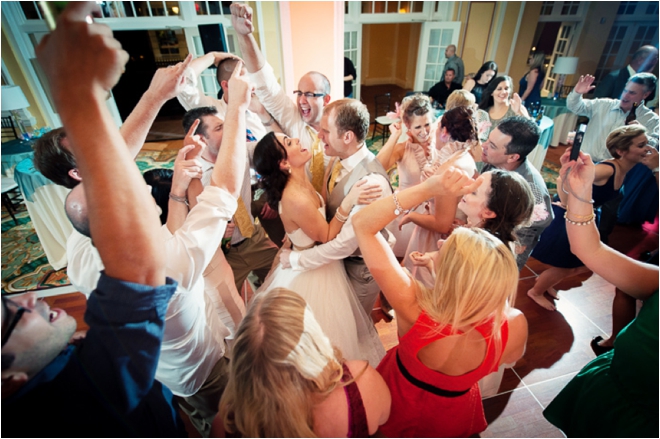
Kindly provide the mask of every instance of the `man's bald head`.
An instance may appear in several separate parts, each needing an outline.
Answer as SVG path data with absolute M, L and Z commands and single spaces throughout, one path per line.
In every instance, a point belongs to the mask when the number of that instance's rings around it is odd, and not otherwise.
M 639 48 L 632 56 L 630 63 L 631 67 L 638 73 L 645 72 L 651 72 L 655 67 L 658 61 L 658 49 L 655 47 L 650 45 L 646 45 Z
M 453 44 L 449 44 L 451 45 L 447 46 L 445 53 L 446 58 L 450 58 L 455 55 L 456 51 L 456 46 Z
M 67 217 L 76 231 L 87 237 L 91 237 L 91 234 L 89 224 L 89 219 L 85 195 L 84 186 L 83 184 L 79 184 L 73 188 L 66 198 L 65 203 L 65 212 Z

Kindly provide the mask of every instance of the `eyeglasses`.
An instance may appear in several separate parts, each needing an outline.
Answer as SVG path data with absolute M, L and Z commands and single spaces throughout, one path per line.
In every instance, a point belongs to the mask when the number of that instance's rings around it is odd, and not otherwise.
M 304 95 L 307 99 L 323 97 L 326 96 L 326 93 L 303 92 L 299 90 L 297 90 L 292 93 L 298 97 L 300 97 Z
M 1 348 L 5 345 L 13 331 L 25 312 L 32 312 L 31 310 L 23 307 L 19 305 L 13 301 L 2 296 L 2 304 L 6 315 L 10 314 L 8 303 L 17 308 L 17 309 L 5 331 L 1 341 Z

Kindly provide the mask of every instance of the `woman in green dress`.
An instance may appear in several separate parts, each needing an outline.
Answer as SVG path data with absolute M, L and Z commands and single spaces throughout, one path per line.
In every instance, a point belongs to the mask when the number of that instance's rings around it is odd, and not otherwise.
M 573 378 L 544 411 L 544 416 L 569 437 L 657 437 L 659 405 L 658 400 L 658 372 L 659 366 L 658 343 L 658 267 L 636 261 L 612 249 L 601 242 L 593 217 L 592 196 L 592 186 L 595 174 L 595 166 L 588 154 L 581 153 L 577 161 L 570 161 L 568 150 L 561 158 L 562 166 L 561 174 L 565 189 L 569 192 L 566 217 L 567 230 L 572 252 L 582 260 L 588 268 L 631 296 L 644 301 L 644 305 L 636 319 L 619 333 L 612 351 L 603 354 L 589 363 Z

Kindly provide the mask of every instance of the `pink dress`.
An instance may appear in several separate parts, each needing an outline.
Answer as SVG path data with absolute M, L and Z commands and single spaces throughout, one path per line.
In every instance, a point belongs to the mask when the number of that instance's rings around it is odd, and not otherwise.
M 408 141 L 405 146 L 404 152 L 401 159 L 397 163 L 397 169 L 399 177 L 399 186 L 397 192 L 413 187 L 421 182 L 422 168 L 434 160 L 437 152 L 432 144 L 430 148 L 431 154 L 429 161 L 421 145 Z M 415 226 L 413 223 L 407 223 L 400 231 L 397 224 L 391 230 L 397 240 L 393 250 L 396 257 L 405 257 L 407 248 Z M 424 206 L 423 204 L 414 209 L 415 212 L 424 213 Z
M 405 251 L 404 265 L 411 273 L 414 279 L 419 280 L 426 288 L 433 288 L 435 280 L 428 268 L 414 265 L 409 256 L 412 252 L 416 251 L 423 253 L 437 250 L 437 241 L 442 237 L 440 233 L 426 229 L 418 225 L 414 225 L 412 234 L 409 240 L 408 245 Z M 449 159 L 454 152 L 465 149 L 465 143 L 461 142 L 450 142 L 437 153 L 433 161 L 429 166 L 431 170 L 436 169 L 442 164 Z M 476 172 L 476 165 L 471 155 L 466 153 L 455 161 L 453 165 L 472 175 Z M 418 207 L 415 211 L 422 214 L 435 215 L 435 197 Z

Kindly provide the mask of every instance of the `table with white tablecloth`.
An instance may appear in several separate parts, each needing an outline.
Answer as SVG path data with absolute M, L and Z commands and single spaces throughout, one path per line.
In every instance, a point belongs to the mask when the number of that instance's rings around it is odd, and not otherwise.
M 50 265 L 56 270 L 63 268 L 67 265 L 66 242 L 73 229 L 64 211 L 64 201 L 70 190 L 54 183 L 34 168 L 32 157 L 20 161 L 14 171 L 14 178 L 22 193 L 31 220 Z
M 540 171 L 543 165 L 554 131 L 554 125 L 553 120 L 546 116 L 542 117 L 539 127 L 541 131 L 538 145 L 534 149 L 528 156 L 527 158 L 530 162 L 535 167 Z
M 566 104 L 566 99 L 559 99 L 543 98 L 541 103 L 544 108 L 544 115 L 552 119 L 554 123 L 554 130 L 552 138 L 550 142 L 550 146 L 555 147 L 561 144 L 567 144 L 569 132 L 574 131 L 577 123 L 578 115 L 567 109 Z

